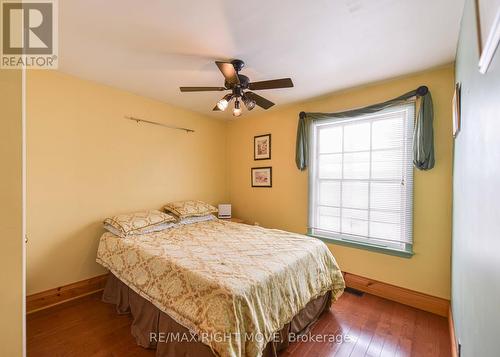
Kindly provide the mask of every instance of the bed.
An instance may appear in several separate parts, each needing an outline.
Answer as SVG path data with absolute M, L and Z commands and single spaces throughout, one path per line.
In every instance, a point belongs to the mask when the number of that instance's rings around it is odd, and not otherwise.
M 108 232 L 101 237 L 96 260 L 111 272 L 103 297 L 103 301 L 115 304 L 119 313 L 133 313 L 132 333 L 141 347 L 156 348 L 156 356 L 220 356 L 225 357 L 276 356 L 277 351 L 287 346 L 287 334 L 304 332 L 343 292 L 344 282 L 341 272 L 334 258 L 324 243 L 312 237 L 215 219 L 210 221 L 177 226 L 158 232 L 122 238 Z

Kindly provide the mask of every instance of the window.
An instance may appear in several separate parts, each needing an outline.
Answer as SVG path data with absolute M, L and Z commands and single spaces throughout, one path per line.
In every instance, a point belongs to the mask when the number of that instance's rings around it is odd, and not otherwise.
M 412 196 L 413 176 L 412 149 L 415 103 L 411 102 L 371 114 L 345 119 L 335 118 L 330 121 L 312 124 L 311 135 L 309 226 L 309 234 L 342 243 L 360 245 L 377 249 L 394 251 L 411 252 L 412 242 Z

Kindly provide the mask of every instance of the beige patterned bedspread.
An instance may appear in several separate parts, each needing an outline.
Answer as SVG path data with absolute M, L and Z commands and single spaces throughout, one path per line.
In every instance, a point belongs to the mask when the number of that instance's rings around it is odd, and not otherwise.
M 223 221 L 216 220 L 181 226 L 146 235 L 121 238 L 107 232 L 101 237 L 96 260 L 129 286 L 179 323 L 195 333 L 219 356 L 260 356 L 267 342 L 311 300 L 331 290 L 333 301 L 340 296 L 344 287 L 344 281 L 340 270 L 333 256 L 324 243 L 314 238 L 282 231 Z

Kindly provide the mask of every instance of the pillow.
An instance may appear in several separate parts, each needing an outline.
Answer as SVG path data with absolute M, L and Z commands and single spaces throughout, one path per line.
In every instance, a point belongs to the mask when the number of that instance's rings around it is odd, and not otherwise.
M 182 224 L 184 225 L 201 222 L 213 220 L 217 218 L 213 215 L 211 214 L 203 216 L 195 216 L 183 218 L 177 223 Z
M 134 234 L 144 234 L 168 228 L 165 224 L 171 224 L 176 220 L 173 216 L 158 210 L 151 210 L 147 211 L 138 212 L 120 215 L 104 219 L 104 227 L 116 235 L 123 237 Z
M 140 231 L 136 232 L 132 232 L 128 234 L 128 235 L 139 234 L 147 234 L 160 231 L 177 226 L 177 224 L 172 222 L 167 222 L 169 223 L 165 223 L 151 226 L 140 229 Z M 127 235 L 123 234 L 121 230 L 109 224 L 105 223 L 104 225 L 104 229 L 118 236 L 122 237 L 126 237 Z
M 182 201 L 172 202 L 165 205 L 164 209 L 174 214 L 181 219 L 186 217 L 203 216 L 218 212 L 216 208 L 208 204 L 201 201 L 193 200 Z

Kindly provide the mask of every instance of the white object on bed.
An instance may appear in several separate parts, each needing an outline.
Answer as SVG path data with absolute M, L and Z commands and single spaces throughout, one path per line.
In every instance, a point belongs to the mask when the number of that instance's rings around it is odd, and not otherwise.
M 167 223 L 160 224 L 145 228 L 142 229 L 140 233 L 136 233 L 139 234 L 147 234 L 164 230 L 170 228 L 174 227 L 178 224 L 170 222 L 165 222 Z M 118 229 L 110 224 L 104 223 L 104 229 L 105 229 L 113 234 L 122 238 L 126 236 Z
M 201 222 L 210 221 L 216 219 L 216 218 L 214 215 L 210 214 L 211 215 L 200 216 L 196 216 L 184 218 L 179 220 L 178 223 L 179 224 L 183 224 L 183 225 Z

